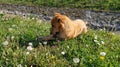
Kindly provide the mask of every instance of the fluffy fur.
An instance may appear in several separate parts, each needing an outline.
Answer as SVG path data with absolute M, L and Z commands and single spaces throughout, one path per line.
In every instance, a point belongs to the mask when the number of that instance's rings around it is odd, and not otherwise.
M 52 27 L 50 32 L 52 33 L 50 34 L 57 38 L 63 39 L 67 39 L 74 38 L 83 33 L 86 33 L 87 32 L 87 28 L 86 23 L 85 21 L 79 19 L 75 20 L 73 20 L 69 19 L 66 15 L 61 15 L 60 13 L 56 13 L 51 21 L 51 23 Z

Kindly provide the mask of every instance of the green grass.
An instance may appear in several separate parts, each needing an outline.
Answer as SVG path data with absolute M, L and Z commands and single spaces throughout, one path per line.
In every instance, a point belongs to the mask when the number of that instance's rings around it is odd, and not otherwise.
M 56 7 L 72 7 L 77 8 L 88 9 L 92 10 L 90 9 L 95 10 L 107 10 L 116 11 L 120 11 L 119 8 L 120 10 L 120 5 L 119 7 L 120 3 L 120 0 L 0 0 L 0 3 L 15 4 L 21 4 L 28 5 L 37 6 L 41 6 Z
M 49 35 L 50 29 L 50 23 L 44 22 L 41 23 L 36 20 L 38 19 L 32 19 L 17 17 L 5 17 L 5 14 L 0 14 L 0 66 L 3 67 L 14 67 L 19 66 L 28 67 L 33 66 L 40 67 L 70 67 L 68 66 L 75 67 L 120 67 L 120 36 L 118 35 L 113 35 L 112 33 L 105 31 L 97 30 L 93 30 L 89 29 L 87 33 L 79 36 L 77 38 L 64 41 L 56 42 L 54 41 L 43 45 L 34 40 L 36 40 L 36 36 L 44 36 Z M 29 41 L 31 43 L 33 43 L 32 50 L 29 50 L 27 49 Z M 79 58 L 80 61 L 78 63 L 74 63 L 73 60 L 73 58 Z M 106 54 L 105 56 L 101 56 L 100 53 L 101 52 L 105 52 Z M 5 45 L 3 43 L 6 41 L 9 43 Z M 65 55 L 61 54 L 61 52 L 65 52 Z M 14 35 L 14 38 L 10 38 L 13 37 Z M 103 41 L 104 43 L 101 42 Z

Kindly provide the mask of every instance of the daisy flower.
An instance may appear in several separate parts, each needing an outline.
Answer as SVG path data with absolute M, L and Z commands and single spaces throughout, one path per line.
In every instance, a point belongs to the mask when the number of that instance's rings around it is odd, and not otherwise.
M 31 46 L 33 45 L 32 42 L 29 42 L 28 45 Z
M 12 28 L 8 28 L 9 31 L 12 31 L 14 29 Z
M 30 52 L 26 52 L 27 55 L 31 53 Z
M 11 36 L 12 41 L 15 37 L 13 36 Z
M 96 34 L 94 38 L 95 39 L 97 39 L 98 38 Z
M 105 44 L 105 42 L 103 41 L 100 42 L 103 44 Z
M 20 64 L 18 64 L 17 67 L 22 67 L 22 65 Z
M 9 42 L 7 40 L 3 42 L 4 47 L 5 46 L 9 44 Z
M 80 59 L 78 58 L 73 58 L 73 62 L 75 63 L 79 63 L 80 61 Z
M 63 51 L 60 53 L 63 55 L 65 55 L 65 52 Z
M 44 45 L 48 45 L 47 44 L 46 40 L 45 42 L 43 42 Z
M 33 50 L 32 46 L 28 46 L 27 49 L 28 50 L 30 51 Z
M 102 56 L 105 56 L 106 54 L 106 52 L 100 52 L 101 57 Z

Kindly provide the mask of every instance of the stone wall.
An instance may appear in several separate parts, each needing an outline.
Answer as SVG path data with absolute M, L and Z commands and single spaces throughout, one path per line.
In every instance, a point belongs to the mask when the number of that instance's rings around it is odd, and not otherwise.
M 0 12 L 7 13 L 9 13 L 22 16 L 28 16 L 32 15 L 42 20 L 47 20 L 47 21 L 51 20 L 52 16 L 53 18 L 54 13 L 58 12 L 64 14 L 68 16 L 72 19 L 83 19 L 87 21 L 88 21 L 88 25 L 90 28 L 97 29 L 106 29 L 112 31 L 120 31 L 120 13 L 118 12 L 109 12 L 97 11 L 83 10 L 79 8 L 64 8 L 50 7 L 36 6 L 32 6 L 18 5 L 4 4 L 0 4 Z

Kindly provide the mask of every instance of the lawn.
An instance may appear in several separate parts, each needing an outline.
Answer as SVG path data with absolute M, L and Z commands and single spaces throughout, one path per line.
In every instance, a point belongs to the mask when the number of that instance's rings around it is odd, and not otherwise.
M 102 30 L 95 30 L 89 29 L 87 33 L 81 35 L 76 38 L 63 41 L 53 41 L 49 42 L 45 41 L 39 42 L 37 40 L 37 36 L 45 36 L 49 35 L 50 31 L 50 27 L 51 27 L 49 22 L 44 22 L 33 17 L 24 18 L 19 16 L 13 16 L 5 14 L 0 14 L 0 66 L 3 67 L 28 67 L 32 66 L 39 67 L 120 67 L 120 35 L 117 35 L 111 32 L 106 31 Z

